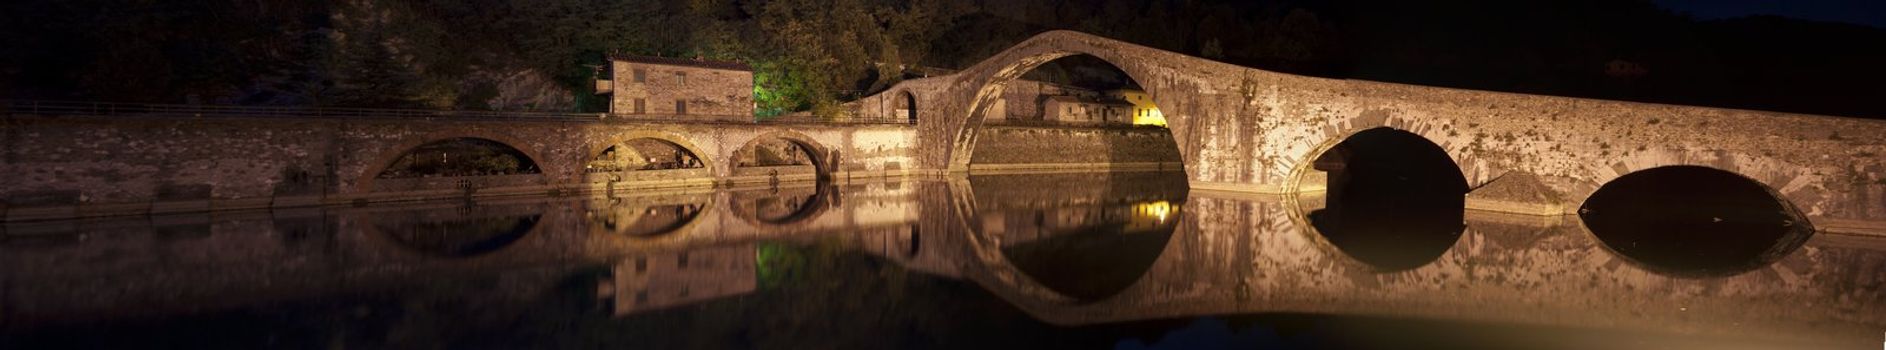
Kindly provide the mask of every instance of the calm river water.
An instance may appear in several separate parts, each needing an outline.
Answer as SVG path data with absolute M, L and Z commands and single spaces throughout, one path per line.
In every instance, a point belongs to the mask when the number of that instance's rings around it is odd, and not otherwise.
M 1517 216 L 1454 210 L 1447 201 L 1227 194 L 1188 190 L 1181 173 L 982 175 L 965 178 L 610 193 L 591 196 L 440 202 L 9 224 L 0 245 L 0 348 L 810 348 L 1567 348 L 1875 348 L 1886 330 L 1886 241 L 1828 234 L 1738 235 L 1696 242 L 1660 240 L 1655 230 L 1598 238 L 1579 217 Z

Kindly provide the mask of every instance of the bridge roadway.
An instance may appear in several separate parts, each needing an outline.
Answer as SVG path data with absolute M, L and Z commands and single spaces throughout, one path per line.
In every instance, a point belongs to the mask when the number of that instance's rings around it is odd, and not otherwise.
M 509 310 L 502 303 L 528 302 L 589 266 L 613 266 L 619 281 L 636 259 L 673 259 L 754 256 L 737 252 L 764 241 L 833 242 L 918 272 L 974 283 L 1046 323 L 1074 325 L 1226 314 L 1311 313 L 1505 323 L 1779 340 L 1869 344 L 1886 324 L 1886 277 L 1876 270 L 1886 264 L 1886 246 L 1871 237 L 1820 234 L 1783 257 L 1736 275 L 1702 278 L 1664 273 L 1618 255 L 1572 219 L 1470 211 L 1464 232 L 1423 265 L 1393 272 L 1373 268 L 1301 223 L 1304 208 L 1274 196 L 1211 191 L 1142 190 L 1129 183 L 1019 180 L 1008 182 L 926 181 L 859 182 L 835 187 L 792 186 L 648 191 L 612 196 L 482 200 L 474 211 L 458 203 L 412 203 L 126 220 L 9 224 L 41 231 L 0 241 L 0 326 L 26 327 L 138 315 L 161 316 L 358 293 L 449 279 L 504 276 L 501 288 L 463 289 L 493 303 L 480 310 Z M 984 229 L 977 218 L 1011 211 L 1033 217 L 1043 210 L 1101 208 L 1149 201 L 1173 202 L 1167 239 L 1121 291 L 1096 299 L 1075 301 L 1013 264 L 1004 248 L 1042 237 L 1009 237 Z M 494 250 L 459 255 L 387 230 L 386 223 L 412 217 L 512 216 L 541 215 L 529 233 Z M 622 288 L 655 288 L 649 281 L 689 284 L 699 294 L 687 300 L 654 301 L 666 307 L 751 292 L 753 273 L 727 273 L 712 267 L 665 271 L 657 261 L 653 269 L 671 274 L 600 286 L 604 298 L 622 302 Z M 678 218 L 655 215 L 676 207 L 698 208 L 697 214 Z M 723 269 L 752 269 L 752 262 L 715 261 Z

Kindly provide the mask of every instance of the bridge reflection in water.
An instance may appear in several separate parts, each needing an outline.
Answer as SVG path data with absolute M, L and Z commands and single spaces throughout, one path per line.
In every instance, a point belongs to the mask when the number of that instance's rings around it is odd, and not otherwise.
M 1871 344 L 1886 325 L 1886 241 L 1848 236 L 1756 237 L 1740 246 L 1762 254 L 1710 255 L 1699 264 L 1730 267 L 1700 273 L 1671 262 L 1681 245 L 1618 246 L 1653 241 L 1651 232 L 1616 230 L 1594 235 L 1578 219 L 1451 212 L 1436 218 L 1385 215 L 1379 210 L 1420 210 L 1337 192 L 1340 181 L 1368 182 L 1367 166 L 1352 160 L 1349 174 L 1332 174 L 1330 195 L 1280 198 L 1188 190 L 1181 174 L 1165 172 L 999 175 L 900 182 L 769 184 L 743 188 L 663 190 L 601 197 L 514 198 L 170 217 L 7 224 L 0 259 L 0 347 L 29 348 L 55 343 L 118 347 L 159 342 L 189 347 L 551 347 L 652 346 L 803 348 L 974 347 L 1132 347 L 1185 338 L 1259 345 L 1392 346 L 1410 341 L 1465 345 L 1654 347 L 1733 345 L 1741 347 Z M 1434 221 L 1434 234 L 1406 230 Z

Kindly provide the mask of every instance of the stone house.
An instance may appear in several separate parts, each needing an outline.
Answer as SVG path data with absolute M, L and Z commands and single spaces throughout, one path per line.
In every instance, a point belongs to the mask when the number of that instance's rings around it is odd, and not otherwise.
M 611 55 L 607 74 L 596 81 L 596 90 L 599 95 L 610 95 L 610 114 L 627 115 L 658 115 L 724 117 L 732 119 L 751 118 L 754 109 L 752 68 L 745 63 L 694 59 L 625 55 Z
M 1165 126 L 1166 122 L 1163 115 L 1147 93 L 1141 90 L 1127 89 L 1117 89 L 1104 92 L 1109 98 L 1127 102 L 1133 106 L 1127 121 L 1134 125 L 1148 125 Z
M 1043 103 L 1044 115 L 1044 120 L 1050 121 L 1080 123 L 1110 123 L 1125 124 L 1131 121 L 1130 116 L 1133 112 L 1135 105 L 1122 100 L 1108 98 L 1097 98 L 1065 95 L 1047 97 Z

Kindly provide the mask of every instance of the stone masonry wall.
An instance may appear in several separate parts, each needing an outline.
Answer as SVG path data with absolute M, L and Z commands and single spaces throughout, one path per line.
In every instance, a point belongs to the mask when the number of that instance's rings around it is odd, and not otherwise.
M 1801 210 L 1818 230 L 1886 235 L 1886 152 L 1886 121 L 1688 106 L 1663 105 L 1478 91 L 1299 76 L 1236 66 L 1071 31 L 1054 31 L 1038 35 L 954 75 L 952 81 L 940 85 L 941 125 L 919 125 L 921 143 L 952 145 L 925 149 L 919 156 L 925 167 L 970 170 L 981 141 L 979 133 L 1002 114 L 989 111 L 1010 93 L 1003 89 L 1034 67 L 1068 55 L 1085 54 L 1113 64 L 1142 86 L 1164 113 L 1193 188 L 1279 194 L 1295 193 L 1303 179 L 1312 177 L 1306 164 L 1354 132 L 1383 126 L 1419 134 L 1448 152 L 1473 187 L 1488 185 L 1509 174 L 1538 176 L 1557 203 L 1535 203 L 1568 214 L 1601 185 L 1630 172 L 1668 165 L 1706 166 L 1742 175 L 1764 185 Z
M 711 116 L 751 116 L 753 111 L 753 88 L 752 73 L 747 71 L 615 61 L 612 66 L 614 90 L 611 100 L 611 112 L 619 114 L 645 114 L 668 115 L 681 114 Z M 685 101 L 687 113 L 677 113 L 675 101 Z M 636 113 L 635 99 L 644 99 L 644 111 Z M 644 71 L 644 81 L 636 82 L 634 72 L 639 69 Z M 681 75 L 686 75 L 684 83 Z
M 1162 128 L 1094 128 L 1048 127 L 990 126 L 983 129 L 971 164 L 1103 163 L 1133 163 L 1180 162 L 1178 150 L 1168 131 Z
M 902 175 L 914 170 L 915 132 L 907 125 L 751 124 L 746 125 L 593 121 L 496 121 L 399 119 L 345 120 L 244 118 L 103 118 L 99 117 L 7 115 L 0 138 L 0 209 L 8 219 L 121 215 L 346 203 L 357 200 L 400 200 L 382 196 L 388 188 L 441 192 L 426 195 L 449 195 L 463 192 L 451 182 L 420 182 L 379 185 L 374 177 L 395 159 L 415 147 L 435 141 L 465 137 L 490 140 L 515 148 L 538 164 L 544 173 L 527 181 L 472 181 L 473 187 L 524 187 L 514 194 L 567 193 L 628 181 L 683 182 L 702 185 L 765 179 L 742 179 L 733 172 L 732 156 L 764 139 L 787 139 L 812 146 L 820 173 L 837 177 Z M 704 169 L 665 173 L 661 176 L 589 176 L 582 167 L 611 146 L 644 137 L 674 143 L 701 157 Z

